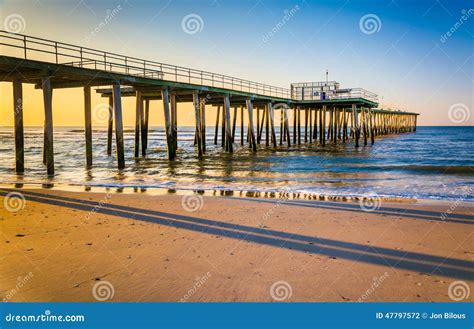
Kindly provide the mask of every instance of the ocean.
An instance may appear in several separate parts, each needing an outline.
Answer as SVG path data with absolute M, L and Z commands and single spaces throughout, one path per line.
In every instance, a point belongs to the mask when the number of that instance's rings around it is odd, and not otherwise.
M 55 166 L 56 176 L 48 178 L 42 161 L 43 128 L 25 128 L 25 174 L 18 177 L 14 171 L 14 141 L 12 128 L 0 128 L 0 184 L 7 185 L 18 183 L 38 185 L 49 184 L 68 186 L 134 187 L 152 189 L 262 191 L 278 191 L 284 188 L 303 193 L 337 196 L 374 196 L 403 198 L 474 201 L 474 127 L 418 127 L 416 132 L 377 137 L 374 144 L 355 149 L 352 141 L 344 144 L 340 141 L 335 145 L 329 140 L 324 148 L 316 144 L 290 147 L 280 146 L 275 150 L 264 147 L 264 139 L 256 154 L 252 153 L 246 145 L 242 147 L 237 143 L 233 154 L 226 153 L 219 144 L 213 145 L 214 127 L 207 127 L 207 152 L 203 160 L 199 160 L 193 143 L 194 131 L 192 127 L 179 127 L 177 160 L 170 163 L 167 158 L 165 137 L 163 127 L 150 127 L 148 153 L 147 157 L 134 159 L 134 133 L 132 127 L 127 127 L 125 135 L 126 169 L 119 172 L 115 156 L 107 157 L 106 152 L 107 136 L 105 128 L 93 129 L 93 167 L 89 170 L 85 168 L 85 146 L 83 129 L 78 127 L 55 127 L 54 134 Z M 240 141 L 238 128 L 236 142 Z

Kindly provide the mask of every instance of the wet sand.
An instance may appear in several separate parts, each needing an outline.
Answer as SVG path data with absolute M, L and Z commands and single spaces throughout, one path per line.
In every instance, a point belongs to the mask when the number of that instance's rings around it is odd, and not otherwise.
M 1 189 L 0 195 L 0 297 L 5 301 L 187 301 L 450 301 L 449 286 L 459 280 L 471 289 L 474 281 L 473 204 L 460 202 L 382 202 L 376 205 L 366 204 L 364 211 L 358 202 L 339 202 L 257 198 L 253 199 L 227 197 L 135 194 L 79 192 L 53 190 Z M 26 201 L 5 197 L 10 191 L 21 192 Z M 461 300 L 474 301 L 472 292 Z

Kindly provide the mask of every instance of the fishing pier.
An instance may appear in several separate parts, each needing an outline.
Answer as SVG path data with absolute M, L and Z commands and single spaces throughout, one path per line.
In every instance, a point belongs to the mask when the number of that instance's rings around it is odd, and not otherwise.
M 43 92 L 44 112 L 44 134 L 43 159 L 48 175 L 54 175 L 54 152 L 52 99 L 54 89 L 67 88 L 83 88 L 85 127 L 85 161 L 88 168 L 93 166 L 92 112 L 91 99 L 92 87 L 98 87 L 95 91 L 108 100 L 108 129 L 107 154 L 112 157 L 112 144 L 115 136 L 117 164 L 119 169 L 125 168 L 124 134 L 122 115 L 122 97 L 136 97 L 134 158 L 145 157 L 148 149 L 149 114 L 157 100 L 163 104 L 168 159 L 172 161 L 177 157 L 179 104 L 192 103 L 195 131 L 196 157 L 205 157 L 207 143 L 220 144 L 225 152 L 233 152 L 234 148 L 246 146 L 256 153 L 261 145 L 270 148 L 287 148 L 304 144 L 310 147 L 323 147 L 329 143 L 352 143 L 357 147 L 373 144 L 377 136 L 416 131 L 417 113 L 378 109 L 377 95 L 360 88 L 340 88 L 339 83 L 333 81 L 293 83 L 289 89 L 259 83 L 224 75 L 146 60 L 30 36 L 0 31 L 0 81 L 12 82 L 13 88 L 13 106 L 15 145 L 15 171 L 20 174 L 24 171 L 23 83 L 32 84 Z M 214 139 L 206 141 L 206 118 L 209 114 L 215 116 Z M 236 138 L 238 129 L 240 138 Z

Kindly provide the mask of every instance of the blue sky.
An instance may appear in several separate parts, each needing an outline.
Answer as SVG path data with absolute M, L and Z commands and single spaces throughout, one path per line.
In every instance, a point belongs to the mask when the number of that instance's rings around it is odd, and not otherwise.
M 123 54 L 225 74 L 288 88 L 290 82 L 323 80 L 325 69 L 329 70 L 330 79 L 339 81 L 342 86 L 366 88 L 380 95 L 381 106 L 419 112 L 423 114 L 419 121 L 423 124 L 449 125 L 448 109 L 455 103 L 465 104 L 469 110 L 469 118 L 463 124 L 473 124 L 473 58 L 474 14 L 462 23 L 451 36 L 442 42 L 440 38 L 462 18 L 463 11 L 474 7 L 472 1 L 406 1 L 402 0 L 358 1 L 260 1 L 256 0 L 242 1 L 209 0 L 181 1 L 94 1 L 90 0 L 62 1 L 3 1 L 0 12 L 3 18 L 13 13 L 19 13 L 25 18 L 26 26 L 23 33 L 115 52 Z M 182 26 L 182 19 L 189 14 L 198 15 L 202 20 L 202 28 L 195 34 L 184 33 Z M 360 21 L 366 15 L 377 16 L 376 32 L 368 34 L 361 30 Z M 120 10 L 115 17 L 93 37 L 86 40 L 87 36 L 104 20 L 108 12 L 120 5 Z M 285 18 L 285 10 L 294 13 L 281 27 L 275 28 Z M 267 35 L 276 28 L 274 35 Z

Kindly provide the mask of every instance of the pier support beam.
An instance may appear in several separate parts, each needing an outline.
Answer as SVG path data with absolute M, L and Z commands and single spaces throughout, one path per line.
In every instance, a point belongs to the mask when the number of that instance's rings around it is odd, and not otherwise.
M 116 142 L 118 169 L 124 169 L 125 167 L 124 147 L 123 128 L 122 114 L 121 91 L 119 83 L 115 83 L 112 90 L 113 92 L 113 102 L 115 122 Z
M 166 88 L 161 91 L 163 104 L 165 123 L 166 137 L 167 141 L 168 159 L 171 161 L 175 160 L 176 152 L 174 137 L 171 124 L 170 106 L 169 99 L 169 92 L 167 88 Z M 199 111 L 199 103 L 198 106 Z
M 359 146 L 360 130 L 358 116 L 358 112 L 357 107 L 354 103 L 352 106 L 353 118 L 353 127 L 351 127 L 351 132 L 353 129 L 354 133 L 355 143 L 355 147 L 358 148 Z
M 194 92 L 193 95 L 193 104 L 195 115 L 195 123 L 196 135 L 195 133 L 196 139 L 196 144 L 198 148 L 198 157 L 201 159 L 203 155 L 202 149 L 201 134 L 201 125 L 200 118 L 201 120 L 200 111 L 200 107 L 199 96 L 198 92 Z M 216 135 L 217 137 L 217 132 L 218 124 L 216 126 Z M 218 119 L 219 117 L 219 112 L 217 117 Z
M 275 129 L 274 120 L 274 116 L 273 107 L 271 102 L 270 101 L 267 105 L 267 113 L 271 130 L 271 138 L 273 145 L 274 148 L 278 147 L 277 146 L 276 136 Z
M 112 149 L 112 145 L 113 125 L 113 97 L 109 97 L 108 116 L 108 124 L 107 143 L 107 155 L 110 156 L 111 156 Z
M 175 153 L 178 147 L 177 138 L 177 109 L 176 94 L 172 93 L 170 93 L 170 108 L 171 114 L 170 112 L 171 120 L 171 130 L 173 138 L 174 144 Z
M 84 86 L 84 99 L 85 121 L 85 133 L 86 155 L 86 167 L 91 169 L 92 165 L 92 134 L 91 111 L 91 86 Z
M 252 100 L 247 98 L 246 103 L 248 113 L 249 123 L 249 131 L 248 133 L 250 146 L 253 152 L 257 151 L 255 135 L 254 129 L 253 114 L 253 107 Z
M 142 152 L 142 156 L 145 158 L 148 145 L 148 137 L 149 117 L 149 113 L 150 101 L 151 100 L 147 99 L 144 101 L 145 105 L 144 110 L 142 107 L 141 120 L 141 140 Z
M 214 144 L 217 145 L 218 135 L 219 124 L 220 110 L 220 106 L 217 106 L 217 108 L 216 123 L 215 127 Z
M 231 153 L 233 153 L 232 132 L 230 114 L 230 102 L 229 95 L 225 95 L 224 97 L 224 101 L 225 121 L 225 149 Z
M 320 137 L 320 141 L 322 146 L 325 146 L 326 132 L 326 111 L 327 113 L 326 105 L 324 105 L 321 114 L 321 120 Z
M 135 145 L 134 152 L 135 158 L 138 158 L 140 153 L 139 154 L 140 142 L 140 128 L 142 120 L 142 110 L 143 104 L 142 95 L 141 91 L 136 91 L 136 106 L 135 127 Z
M 14 80 L 13 83 L 13 97 L 14 105 L 13 103 L 14 117 L 15 141 L 15 170 L 18 175 L 24 172 L 24 137 L 23 114 L 23 103 L 22 88 L 22 84 L 21 80 Z
M 199 101 L 200 107 L 200 125 L 201 129 L 200 134 L 201 132 L 201 138 L 202 152 L 206 154 L 206 121 L 205 123 L 206 117 L 206 109 L 205 107 L 206 103 L 205 98 L 201 99 L 200 97 L 200 103 Z
M 244 108 L 242 105 L 240 109 L 241 119 L 241 123 L 240 136 L 241 146 L 245 145 L 244 144 Z
M 282 108 L 283 113 L 282 113 L 284 120 L 284 130 L 286 135 L 286 139 L 288 146 L 288 148 L 291 147 L 290 132 L 289 126 L 288 111 L 288 106 L 286 106 Z
M 47 172 L 48 176 L 54 176 L 54 158 L 53 135 L 53 128 L 52 105 L 52 92 L 51 83 L 49 78 L 43 78 L 42 81 L 43 94 L 44 104 L 45 117 L 44 142 L 44 153 L 45 163 L 47 168 Z

